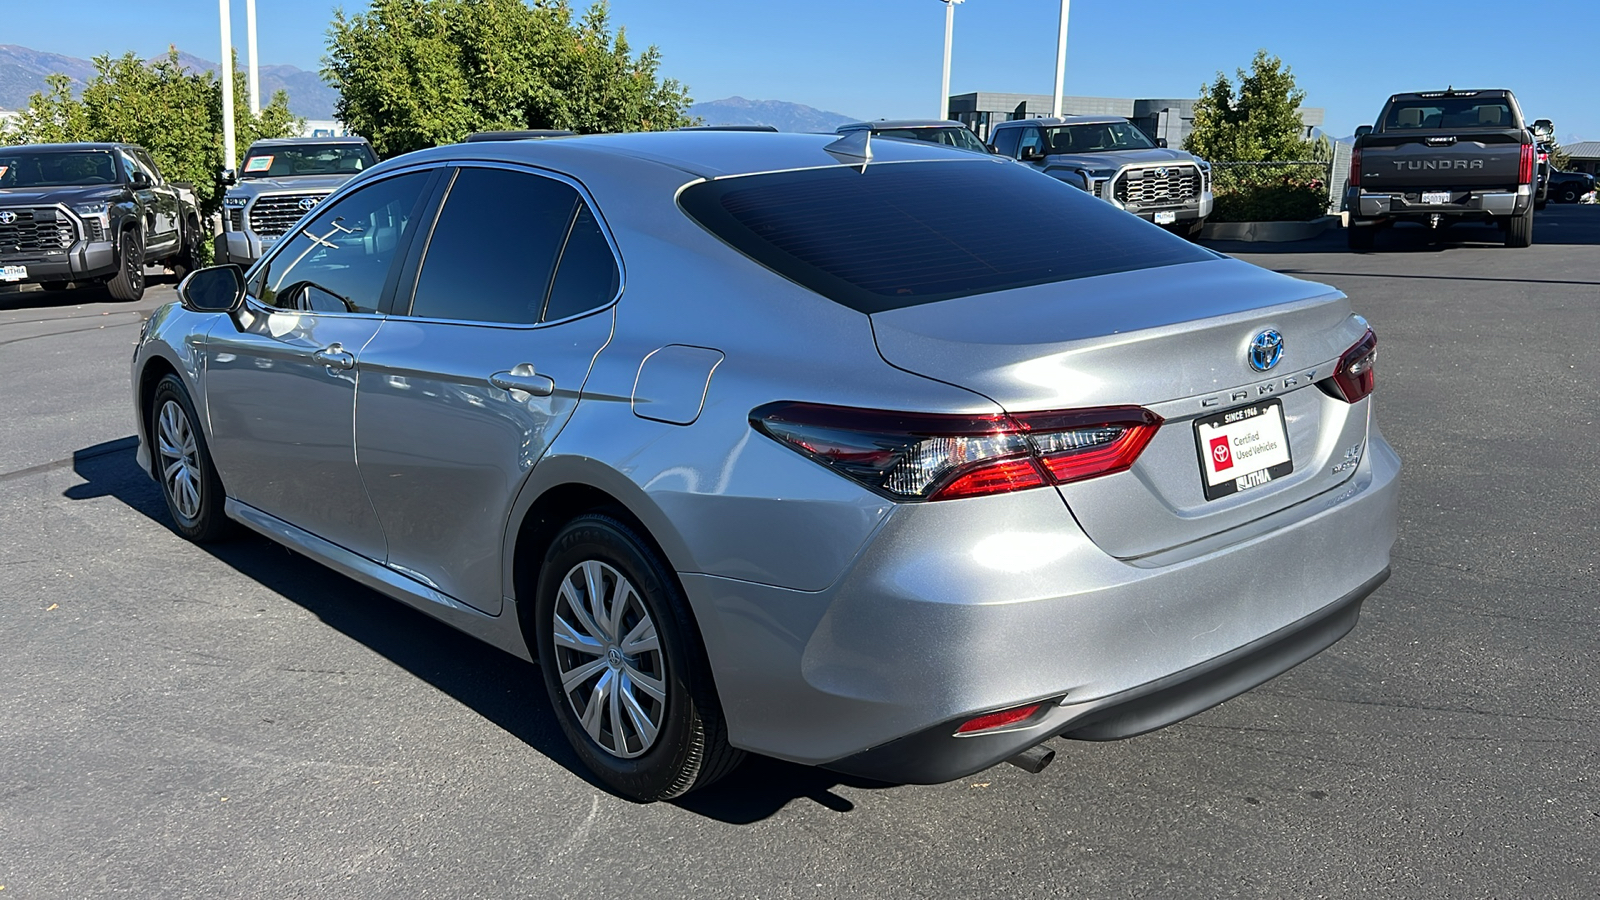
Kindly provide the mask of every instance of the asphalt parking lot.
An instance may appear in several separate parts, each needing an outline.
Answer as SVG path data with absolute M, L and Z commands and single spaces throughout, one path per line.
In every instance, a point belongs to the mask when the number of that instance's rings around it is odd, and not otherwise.
M 1360 626 L 1335 648 L 1255 691 L 1164 731 L 1113 744 L 1058 743 L 1056 764 L 1037 777 L 1008 766 L 942 786 L 883 786 L 762 759 L 682 803 L 638 806 L 596 788 L 563 743 L 533 669 L 258 537 L 202 550 L 171 533 L 157 487 L 134 467 L 127 367 L 141 317 L 173 295 L 167 284 L 132 306 L 99 302 L 94 294 L 0 293 L 0 859 L 0 899 L 44 897 L 992 897 L 1588 897 L 1600 895 L 1600 428 L 1600 206 L 1552 207 L 1539 215 L 1532 249 L 1505 250 L 1493 229 L 1394 230 L 1370 254 L 1347 253 L 1341 233 L 1287 245 L 1217 244 L 1216 249 L 1347 291 L 1381 337 L 1376 415 L 1406 464 L 1394 576 L 1367 604 Z

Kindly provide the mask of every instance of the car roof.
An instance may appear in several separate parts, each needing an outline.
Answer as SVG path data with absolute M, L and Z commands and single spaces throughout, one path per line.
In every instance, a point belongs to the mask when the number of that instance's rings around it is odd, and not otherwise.
M 263 147 L 292 146 L 310 144 L 324 145 L 333 144 L 365 145 L 368 143 L 365 138 L 358 136 L 332 136 L 328 137 L 302 137 L 261 139 L 251 143 L 250 148 Z
M 138 145 L 116 142 L 81 142 L 75 143 L 41 144 L 24 144 L 7 147 L 0 147 L 0 150 L 21 150 L 51 152 L 60 152 L 90 150 L 96 150 L 107 151 L 115 149 L 130 150 L 144 150 Z
M 1061 117 L 1047 117 L 1000 122 L 995 124 L 994 128 L 1016 127 L 1026 125 L 1038 125 L 1050 127 L 1068 125 L 1107 124 L 1130 124 L 1125 117 L 1106 115 L 1078 115 Z
M 961 122 L 950 120 L 914 119 L 888 120 L 880 120 L 849 123 L 837 127 L 836 134 L 862 130 L 880 130 L 903 129 L 932 128 L 966 128 Z
M 1486 99 L 1498 99 L 1510 96 L 1511 92 L 1506 89 L 1451 89 L 1441 91 L 1411 92 L 1395 94 L 1390 97 L 1390 102 L 1414 100 L 1449 98 L 1454 97 L 1480 97 Z
M 838 135 L 707 130 L 595 135 L 544 141 L 508 141 L 445 145 L 402 155 L 368 171 L 375 172 L 409 164 L 461 160 L 505 161 L 541 165 L 580 176 L 580 170 L 612 169 L 619 158 L 674 168 L 699 178 L 714 178 L 802 169 L 861 165 L 857 159 L 832 155 L 825 148 L 841 139 Z M 872 163 L 967 160 L 990 161 L 968 151 L 922 142 L 886 140 L 871 143 Z

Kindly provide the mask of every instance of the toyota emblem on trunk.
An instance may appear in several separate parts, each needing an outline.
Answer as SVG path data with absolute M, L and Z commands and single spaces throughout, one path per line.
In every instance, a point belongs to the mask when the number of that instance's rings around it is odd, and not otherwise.
M 299 208 L 303 211 L 309 211 L 315 207 L 319 202 L 320 198 L 312 197 L 307 197 L 300 200 L 298 204 Z
M 0 224 L 11 224 L 16 221 L 17 217 L 16 213 L 9 211 L 0 211 Z
M 1269 328 L 1257 334 L 1252 340 L 1248 349 L 1247 356 L 1250 366 L 1257 371 L 1265 372 L 1273 368 L 1280 360 L 1284 350 L 1284 339 L 1278 331 Z

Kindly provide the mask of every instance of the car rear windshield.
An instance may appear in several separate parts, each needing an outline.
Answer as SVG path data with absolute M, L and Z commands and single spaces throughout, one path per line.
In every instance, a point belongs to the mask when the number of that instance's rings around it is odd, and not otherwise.
M 978 160 L 871 164 L 864 169 L 836 167 L 720 179 L 691 186 L 679 198 L 687 214 L 745 255 L 797 283 L 846 306 L 867 314 L 967 296 L 1099 275 L 1215 259 L 1215 255 L 1073 187 L 1011 161 Z
M 1485 99 L 1465 98 L 1427 98 L 1392 102 L 1384 122 L 1384 130 L 1473 128 L 1482 127 L 1510 129 L 1517 126 L 1510 107 L 1504 98 Z

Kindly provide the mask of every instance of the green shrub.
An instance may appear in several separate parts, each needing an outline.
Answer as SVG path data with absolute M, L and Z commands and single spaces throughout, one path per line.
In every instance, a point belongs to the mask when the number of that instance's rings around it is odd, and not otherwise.
M 1329 200 L 1325 178 L 1327 171 L 1326 163 L 1307 162 L 1276 165 L 1234 166 L 1219 165 L 1214 167 L 1213 187 L 1215 204 L 1210 220 L 1220 222 L 1261 221 L 1308 221 L 1325 215 Z

